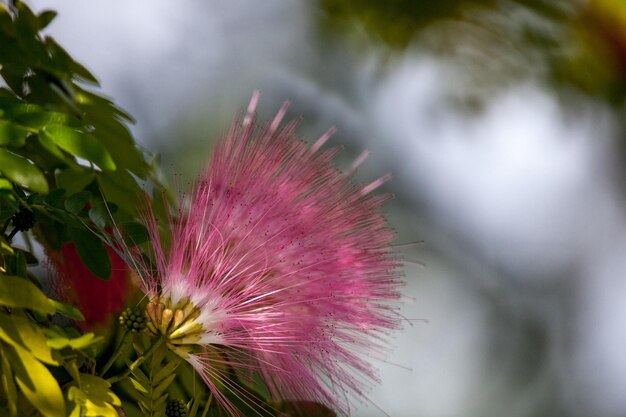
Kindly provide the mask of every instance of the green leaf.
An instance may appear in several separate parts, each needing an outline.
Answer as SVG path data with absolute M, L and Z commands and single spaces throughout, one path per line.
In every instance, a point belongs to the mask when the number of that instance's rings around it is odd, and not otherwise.
M 164 393 L 165 389 L 166 391 L 177 376 L 175 373 L 171 373 L 173 374 L 168 375 L 162 382 L 155 387 L 154 387 L 151 395 L 152 399 L 155 399 Z
M 81 312 L 75 307 L 71 305 L 52 299 L 47 300 L 53 305 L 56 310 L 56 312 L 74 320 L 81 321 L 85 320 L 85 319 Z
M 66 414 L 65 402 L 61 390 L 57 381 L 46 367 L 29 352 L 25 349 L 18 346 L 6 346 L 6 350 L 12 358 L 12 363 L 16 381 L 21 391 L 31 404 L 45 417 L 64 417 Z
M 157 385 L 161 383 L 168 375 L 175 374 L 176 369 L 180 365 L 181 361 L 178 356 L 174 357 L 167 365 L 161 368 L 157 374 L 153 376 L 153 384 Z
M 16 276 L 25 278 L 26 277 L 27 269 L 26 257 L 22 251 L 18 251 L 14 259 L 15 261 L 15 274 Z
M 48 184 L 43 174 L 40 169 L 23 157 L 15 154 L 3 148 L 0 148 L 0 171 L 3 175 L 17 184 L 39 193 L 44 194 L 48 194 Z
M 47 342 L 47 345 L 54 349 L 62 349 L 66 347 L 70 347 L 74 349 L 80 350 L 101 343 L 104 339 L 99 336 L 96 337 L 94 333 L 87 333 L 77 338 L 71 338 L 60 336 L 50 338 Z M 49 331 L 48 334 L 52 334 Z
M 38 22 L 38 26 L 40 30 L 43 29 L 49 25 L 53 19 L 57 16 L 57 12 L 55 11 L 47 10 L 40 13 L 37 17 Z
M 77 228 L 82 228 L 85 226 L 83 220 L 77 215 L 70 213 L 64 209 L 58 209 L 54 207 L 42 207 L 34 206 L 34 210 L 49 218 L 56 220 L 64 226 L 69 226 Z
M 89 201 L 92 195 L 90 191 L 81 191 L 71 195 L 66 199 L 65 203 L 65 207 L 67 211 L 73 214 L 77 214 L 81 212 L 85 207 Z
M 49 36 L 45 38 L 45 44 L 47 47 L 57 65 L 64 67 L 67 72 L 71 72 L 72 78 L 78 78 L 84 81 L 92 84 L 98 86 L 99 84 L 95 76 L 88 71 L 84 66 L 74 60 L 53 38 Z M 80 90 L 76 85 L 74 85 L 74 90 Z
M 5 241 L 3 237 L 0 236 L 0 254 L 3 255 L 12 255 L 15 253 L 13 248 Z
M 14 119 L 23 114 L 27 113 L 38 112 L 42 111 L 42 107 L 38 105 L 30 103 L 27 103 L 15 97 L 15 96 L 12 92 L 9 96 L 4 96 L 0 97 L 0 106 L 5 112 L 4 117 L 11 119 Z
M 64 207 L 63 206 L 63 201 L 65 197 L 65 190 L 63 189 L 56 189 L 52 191 L 44 198 L 45 203 L 53 207 L 60 208 Z
M 25 145 L 26 136 L 28 135 L 29 131 L 22 127 L 4 120 L 0 120 L 0 145 L 6 145 L 14 147 L 21 147 Z
M 150 385 L 150 380 L 146 374 L 139 368 L 136 368 L 136 369 L 132 371 L 133 375 L 139 384 L 144 385 L 142 386 L 149 387 Z M 130 366 L 130 361 L 127 361 L 127 365 Z
M 96 175 L 94 171 L 86 169 L 64 169 L 66 170 L 57 171 L 56 176 L 56 181 L 57 187 L 65 189 L 68 194 L 73 194 L 84 189 L 89 184 L 92 182 Z
M 111 262 L 110 257 L 101 240 L 92 233 L 81 229 L 73 228 L 68 228 L 69 235 L 74 242 L 79 255 L 84 264 L 93 274 L 102 279 L 109 279 L 111 272 Z
M 52 365 L 57 365 L 60 363 L 53 357 L 53 353 L 47 342 L 47 338 L 41 329 L 32 322 L 24 317 L 16 314 L 9 315 L 4 313 L 0 313 L 0 339 L 12 346 L 17 346 L 27 350 L 40 361 Z
M 2 345 L 0 342 L 0 357 L 2 373 L 1 378 L 2 386 L 5 393 L 8 401 L 8 407 L 10 415 L 13 417 L 17 416 L 17 391 L 9 359 L 5 353 Z
M 96 225 L 101 228 L 105 228 L 110 217 L 109 211 L 105 202 L 98 202 L 89 210 L 88 215 L 92 222 Z
M 39 133 L 36 137 L 38 142 L 42 148 L 46 150 L 52 155 L 58 159 L 58 160 L 66 162 L 68 165 L 73 164 L 78 165 L 75 159 L 69 156 L 65 153 L 53 142 L 41 135 Z
M 14 251 L 20 255 L 17 256 L 22 256 L 24 257 L 24 261 L 26 265 L 38 265 L 38 261 L 36 257 L 31 253 L 25 250 L 18 248 L 14 248 Z
M 17 277 L 0 274 L 0 305 L 8 307 L 22 308 L 34 310 L 46 314 L 53 314 L 55 309 L 43 292 L 31 282 L 25 279 Z
M 122 209 L 129 213 L 135 213 L 137 209 L 137 205 L 141 202 L 140 196 L 142 191 L 133 177 L 128 172 L 121 170 L 111 172 L 105 172 L 98 176 L 97 180 L 106 199 L 116 204 Z
M 121 402 L 117 396 L 109 389 L 111 385 L 108 381 L 96 376 L 88 374 L 80 374 L 81 379 L 80 383 L 82 390 L 90 394 L 89 396 L 91 400 L 95 400 L 99 402 L 106 402 L 120 407 Z
M 69 114 L 61 112 L 49 111 L 37 111 L 33 112 L 23 113 L 14 118 L 14 121 L 20 125 L 39 130 L 49 125 L 61 125 L 76 128 L 80 128 L 83 126 L 80 120 Z
M 7 192 L 11 192 L 13 191 L 13 187 L 10 181 L 4 178 L 1 178 L 0 176 L 0 191 L 4 192 L 9 191 Z
M 116 165 L 111 156 L 103 144 L 91 135 L 66 126 L 59 125 L 55 126 L 51 125 L 43 128 L 41 132 L 43 137 L 53 142 L 60 148 L 73 155 L 94 163 L 104 170 L 116 170 Z
M 149 236 L 148 232 L 146 228 L 143 224 L 136 222 L 127 222 L 119 224 L 119 225 L 125 244 L 131 247 L 138 245 L 145 242 L 149 240 Z
M 143 394 L 147 394 L 149 393 L 148 389 L 137 380 L 136 379 L 131 377 L 129 380 L 134 389 L 138 391 L 139 393 Z

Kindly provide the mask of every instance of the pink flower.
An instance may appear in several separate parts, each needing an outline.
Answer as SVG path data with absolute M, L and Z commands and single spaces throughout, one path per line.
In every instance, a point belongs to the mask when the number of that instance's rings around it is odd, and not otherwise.
M 372 195 L 372 191 L 388 178 L 383 178 L 365 186 L 354 182 L 332 164 L 339 148 L 320 150 L 331 134 L 330 130 L 311 147 L 295 137 L 298 121 L 279 126 L 288 104 L 284 105 L 271 123 L 262 127 L 255 125 L 254 112 L 259 95 L 255 93 L 243 121 L 235 122 L 228 133 L 217 145 L 209 167 L 199 179 L 186 210 L 180 209 L 178 220 L 171 220 L 172 245 L 168 253 L 159 243 L 158 225 L 149 207 L 146 214 L 147 225 L 154 244 L 156 271 L 145 269 L 145 290 L 150 300 L 147 311 L 150 331 L 165 337 L 169 347 L 193 365 L 215 397 L 228 414 L 241 415 L 219 387 L 229 390 L 245 402 L 254 402 L 231 380 L 232 370 L 240 376 L 260 375 L 274 400 L 302 400 L 319 402 L 345 414 L 350 414 L 349 397 L 365 399 L 365 391 L 379 378 L 369 359 L 386 354 L 389 334 L 400 326 L 397 308 L 401 283 L 398 268 L 399 262 L 390 247 L 394 237 L 379 209 L 389 195 Z

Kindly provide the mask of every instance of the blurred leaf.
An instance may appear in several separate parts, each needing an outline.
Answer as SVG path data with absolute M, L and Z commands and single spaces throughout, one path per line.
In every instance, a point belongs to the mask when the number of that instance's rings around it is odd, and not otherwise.
M 52 191 L 44 198 L 45 203 L 53 207 L 60 208 L 64 207 L 63 206 L 63 201 L 65 198 L 65 190 L 63 189 L 56 189 Z
M 94 163 L 104 170 L 116 170 L 116 165 L 106 148 L 91 135 L 76 130 L 68 127 L 67 126 L 47 126 L 42 129 L 43 136 L 51 140 L 60 148 L 75 156 L 82 158 Z
M 76 214 L 80 213 L 86 206 L 92 196 L 91 192 L 87 191 L 81 191 L 71 195 L 66 199 L 65 203 L 65 207 L 67 211 L 71 213 Z
M 40 30 L 43 29 L 49 25 L 53 19 L 57 16 L 57 12 L 48 10 L 46 10 L 39 14 L 37 18 L 38 22 L 38 27 Z
M 46 314 L 53 314 L 55 310 L 54 306 L 50 303 L 44 293 L 31 282 L 22 278 L 0 274 L 0 305 L 11 307 L 29 309 L 37 311 Z
M 25 278 L 27 273 L 27 265 L 26 258 L 23 251 L 17 251 L 14 257 L 15 265 L 14 271 L 14 275 Z
M 41 208 L 43 207 L 34 206 L 33 208 L 44 216 L 56 220 L 61 224 L 63 228 L 66 226 L 77 228 L 84 228 L 85 226 L 84 221 L 78 216 L 63 209 L 58 209 L 54 207 L 49 207 Z
M 44 176 L 40 170 L 26 159 L 3 148 L 0 148 L 0 172 L 6 177 L 18 184 L 38 193 L 44 194 L 48 193 L 48 184 Z
M 50 125 L 56 125 L 67 126 L 75 128 L 82 128 L 83 126 L 79 120 L 70 114 L 53 111 L 33 111 L 29 112 L 23 113 L 14 118 L 14 121 L 20 125 L 39 130 Z
M 72 386 L 68 392 L 68 399 L 73 402 L 83 410 L 80 415 L 88 417 L 119 417 L 115 406 L 121 406 L 121 401 L 110 389 L 110 384 L 105 380 L 97 376 L 81 373 L 80 376 L 80 387 Z
M 25 250 L 18 248 L 14 248 L 14 250 L 16 254 L 21 254 L 18 256 L 22 256 L 24 259 L 25 264 L 30 266 L 34 265 L 38 265 L 38 261 L 36 257 L 31 253 L 26 250 Z
M 170 375 L 175 374 L 176 369 L 177 369 L 181 362 L 178 356 L 177 356 L 171 360 L 166 365 L 161 367 L 161 368 L 153 377 L 153 384 L 159 384 L 163 381 Z
M 46 137 L 38 133 L 37 139 L 42 149 L 45 149 L 47 151 L 57 159 L 65 162 L 68 164 L 72 164 L 77 165 L 76 160 L 72 157 L 70 157 L 66 154 L 57 146 L 56 146 L 54 142 L 50 140 Z
M 107 207 L 106 203 L 102 202 L 96 202 L 93 207 L 89 210 L 88 215 L 91 221 L 97 226 L 102 229 L 105 228 L 110 217 L 109 213 L 109 209 Z
M 56 310 L 56 312 L 74 320 L 81 321 L 85 320 L 85 319 L 81 312 L 75 307 L 66 303 L 53 299 L 49 299 L 49 302 L 53 305 Z
M 171 373 L 158 383 L 153 382 L 154 387 L 151 395 L 153 400 L 157 400 L 169 387 L 176 377 L 177 376 L 175 373 Z
M 0 255 L 13 255 L 14 251 L 12 247 L 6 242 L 2 236 L 0 236 Z
M 143 158 L 143 154 L 137 147 L 128 129 L 120 119 L 132 120 L 129 115 L 122 111 L 107 100 L 86 91 L 80 91 L 77 95 L 77 99 L 87 111 L 84 118 L 85 123 L 95 126 L 94 134 L 107 148 L 120 168 L 124 168 L 129 170 L 134 174 L 141 178 L 146 178 L 151 171 L 150 167 Z
M 6 145 L 14 147 L 20 147 L 25 145 L 25 141 L 26 137 L 29 132 L 28 130 L 15 124 L 9 122 L 5 120 L 0 120 L 0 145 Z
M 135 246 L 148 241 L 149 237 L 148 231 L 144 225 L 138 222 L 126 222 L 118 225 L 121 231 L 125 244 L 131 247 Z
M 73 228 L 69 228 L 68 231 L 71 238 L 75 245 L 81 260 L 93 274 L 102 279 L 106 280 L 110 278 L 111 270 L 111 262 L 110 257 L 101 240 L 92 233 L 81 229 Z
M 128 173 L 121 170 L 110 172 L 104 172 L 97 177 L 98 182 L 107 201 L 113 202 L 128 213 L 136 213 L 137 209 L 137 205 L 140 201 L 140 196 L 143 196 L 143 191 L 138 185 L 134 178 Z
M 82 80 L 97 86 L 99 85 L 98 81 L 95 76 L 82 65 L 76 61 L 72 59 L 70 55 L 51 37 L 45 37 L 45 44 L 49 49 L 54 59 L 58 61 L 62 61 L 66 64 L 68 71 L 72 72 L 73 77 L 77 77 Z
M 73 194 L 84 189 L 89 184 L 92 182 L 96 175 L 95 171 L 84 169 L 65 169 L 56 173 L 56 181 L 57 187 L 65 189 L 68 194 Z
M 27 350 L 40 361 L 52 365 L 58 365 L 59 363 L 53 356 L 52 350 L 47 343 L 47 339 L 42 330 L 31 321 L 22 316 L 14 314 L 10 315 L 0 312 L 0 339 L 12 346 L 17 346 Z
M 66 412 L 65 403 L 61 390 L 57 381 L 46 367 L 33 356 L 30 352 L 18 346 L 6 346 L 6 350 L 9 354 L 15 375 L 15 379 L 21 391 L 31 404 L 45 417 L 64 417 Z
M 0 357 L 2 374 L 1 378 L 2 384 L 3 389 L 6 395 L 6 398 L 8 402 L 9 413 L 12 417 L 17 415 L 17 390 L 14 379 L 8 355 L 5 354 L 4 349 L 0 342 Z
M 77 338 L 69 338 L 61 336 L 52 337 L 47 341 L 47 345 L 55 349 L 62 349 L 66 347 L 70 347 L 74 349 L 80 350 L 100 343 L 104 340 L 101 336 L 96 337 L 94 333 L 87 333 Z
M 41 106 L 23 101 L 11 94 L 10 96 L 0 96 L 0 109 L 3 109 L 4 113 L 3 117 L 13 120 L 18 120 L 20 116 L 35 112 L 40 112 L 44 110 Z
M 469 3 L 480 3 L 480 0 L 467 1 L 459 0 L 418 1 L 412 0 L 370 0 L 366 1 L 356 0 L 319 0 L 320 7 L 323 12 L 320 16 L 324 18 L 331 28 L 349 29 L 357 22 L 376 38 L 381 39 L 393 47 L 404 48 L 413 40 L 417 32 L 427 24 L 444 17 L 451 16 L 461 5 Z
M 4 178 L 1 178 L 0 176 L 0 191 L 7 191 L 11 192 L 13 191 L 13 187 L 10 181 Z

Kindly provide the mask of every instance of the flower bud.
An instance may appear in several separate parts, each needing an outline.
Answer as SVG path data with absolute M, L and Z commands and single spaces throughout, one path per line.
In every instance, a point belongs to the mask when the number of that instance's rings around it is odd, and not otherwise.
M 126 330 L 131 332 L 136 333 L 142 332 L 146 328 L 147 322 L 146 315 L 144 311 L 138 308 L 132 309 L 128 308 L 120 315 L 119 320 L 120 325 Z
M 186 404 L 183 400 L 169 400 L 167 404 L 165 413 L 166 417 L 186 417 L 187 413 L 187 409 Z

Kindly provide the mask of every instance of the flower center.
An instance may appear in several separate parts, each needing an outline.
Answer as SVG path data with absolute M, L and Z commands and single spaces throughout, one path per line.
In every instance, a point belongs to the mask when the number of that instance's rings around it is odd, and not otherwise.
M 155 335 L 161 335 L 165 337 L 168 344 L 176 346 L 185 345 L 196 344 L 201 340 L 205 330 L 202 325 L 197 319 L 201 314 L 201 310 L 197 307 L 187 298 L 178 301 L 176 305 L 172 305 L 172 300 L 168 297 L 161 296 L 153 298 L 146 306 L 147 324 L 148 329 Z

